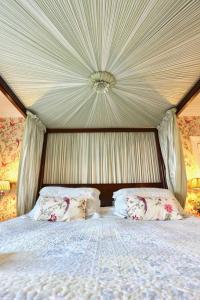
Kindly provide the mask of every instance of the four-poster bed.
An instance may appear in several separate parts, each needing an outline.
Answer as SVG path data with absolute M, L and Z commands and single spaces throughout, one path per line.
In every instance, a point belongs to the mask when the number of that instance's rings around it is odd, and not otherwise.
M 0 0 L 0 89 L 26 118 L 24 136 L 19 167 L 17 202 L 18 217 L 0 224 L 0 300 L 80 300 L 174 299 L 197 300 L 200 294 L 200 275 L 199 260 L 200 224 L 199 219 L 192 217 L 185 218 L 183 211 L 186 197 L 186 175 L 176 116 L 182 108 L 200 90 L 199 69 L 200 53 L 199 49 L 200 1 L 109 0 L 59 1 L 55 0 L 13 1 Z

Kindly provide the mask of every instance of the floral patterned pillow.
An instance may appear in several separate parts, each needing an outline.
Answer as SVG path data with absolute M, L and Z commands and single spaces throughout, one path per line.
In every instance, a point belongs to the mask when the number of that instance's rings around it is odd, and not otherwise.
M 183 217 L 176 202 L 178 201 L 174 198 L 156 197 L 143 197 L 135 195 L 127 197 L 128 217 L 133 220 L 178 220 L 183 218 Z
M 79 198 L 57 197 L 40 197 L 39 200 L 39 205 L 37 210 L 33 218 L 36 220 L 44 220 L 53 222 L 58 221 L 70 221 L 74 220 L 85 219 L 86 209 L 86 205 L 87 199 Z

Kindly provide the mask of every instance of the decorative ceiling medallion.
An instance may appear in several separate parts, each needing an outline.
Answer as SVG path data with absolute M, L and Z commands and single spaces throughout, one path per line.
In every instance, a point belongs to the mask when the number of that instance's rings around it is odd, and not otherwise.
M 93 88 L 97 93 L 108 93 L 111 88 L 116 84 L 116 80 L 114 76 L 110 73 L 106 71 L 99 71 L 92 73 L 89 78 Z

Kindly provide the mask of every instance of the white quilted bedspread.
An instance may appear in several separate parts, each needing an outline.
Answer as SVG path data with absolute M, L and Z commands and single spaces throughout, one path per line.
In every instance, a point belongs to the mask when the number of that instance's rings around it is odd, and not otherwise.
M 120 300 L 133 299 L 153 299 L 178 299 L 182 300 L 191 299 L 200 300 L 200 219 L 190 218 L 179 221 L 160 221 L 132 222 L 114 217 L 67 223 L 55 223 L 34 221 L 24 217 L 20 217 L 0 224 L 0 299 L 13 300 L 52 299 L 50 300 L 77 299 L 107 300 L 114 299 Z

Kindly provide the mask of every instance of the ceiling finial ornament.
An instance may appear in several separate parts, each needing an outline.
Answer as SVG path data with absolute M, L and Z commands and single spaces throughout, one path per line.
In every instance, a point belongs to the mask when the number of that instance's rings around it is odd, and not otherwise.
M 94 90 L 98 93 L 108 93 L 111 88 L 116 84 L 116 80 L 114 76 L 110 73 L 106 71 L 98 71 L 93 73 L 92 73 L 89 78 L 89 79 Z

